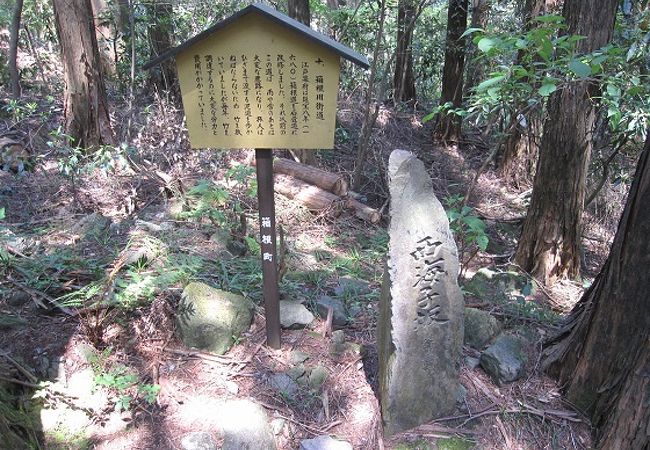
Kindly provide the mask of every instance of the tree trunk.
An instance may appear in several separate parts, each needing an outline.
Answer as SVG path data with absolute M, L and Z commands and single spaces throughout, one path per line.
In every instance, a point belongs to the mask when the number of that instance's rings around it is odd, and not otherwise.
M 395 103 L 404 102 L 415 102 L 416 98 L 415 83 L 413 68 L 412 39 L 416 12 L 416 3 L 412 0 L 399 0 L 398 9 L 397 37 L 396 60 L 394 77 L 393 81 L 394 93 L 393 98 Z
M 94 21 L 96 40 L 97 40 L 102 72 L 107 77 L 115 74 L 116 70 L 115 61 L 112 54 L 112 46 L 111 42 L 115 34 L 110 23 L 105 17 L 111 12 L 106 0 L 91 0 L 92 13 Z
M 172 48 L 173 22 L 172 24 L 173 10 L 172 3 L 165 0 L 158 0 L 147 4 L 148 23 L 149 21 L 148 33 L 150 48 L 150 58 L 153 59 Z M 161 90 L 166 91 L 175 92 L 178 88 L 176 69 L 174 60 L 171 58 L 151 70 L 151 80 L 152 84 Z
M 565 386 L 565 394 L 569 401 L 591 418 L 594 429 L 597 449 L 647 450 L 650 446 L 650 324 L 650 279 L 645 271 L 650 263 L 650 129 L 645 148 L 640 158 L 624 211 L 607 261 L 593 284 L 576 305 L 560 333 L 551 341 L 545 344 L 543 364 L 549 374 L 559 379 L 559 384 Z
M 9 48 L 9 52 L 8 69 L 10 77 L 10 81 L 12 97 L 18 99 L 21 95 L 20 75 L 17 66 L 17 56 L 19 41 L 19 35 L 23 4 L 23 0 L 16 0 L 13 14 L 11 24 Z
M 310 25 L 310 13 L 309 0 L 288 0 L 288 15 L 292 18 L 304 24 L 309 27 Z
M 544 131 L 529 210 L 515 255 L 515 261 L 526 271 L 530 272 L 547 284 L 553 283 L 557 278 L 578 276 L 580 267 L 580 255 L 579 248 L 585 195 L 586 175 L 592 146 L 591 137 L 595 120 L 595 111 L 592 100 L 598 89 L 591 82 L 578 81 L 552 94 L 548 104 L 548 117 L 544 125 Z M 598 5 L 586 0 L 565 2 L 564 12 L 569 34 L 577 34 L 587 37 L 578 43 L 577 53 L 588 53 L 605 45 L 611 40 L 616 16 L 617 0 L 599 0 Z
M 462 94 L 465 53 L 465 39 L 461 37 L 465 31 L 467 23 L 468 0 L 449 0 L 446 40 L 445 61 L 444 63 L 440 104 L 443 105 L 449 103 L 455 108 L 459 108 L 462 103 Z M 461 116 L 449 113 L 441 112 L 437 118 L 434 134 L 435 138 L 450 142 L 459 142 L 461 135 Z
M 288 13 L 290 17 L 304 24 L 308 27 L 310 27 L 310 15 L 309 0 L 288 0 Z M 316 165 L 315 150 L 299 149 L 290 150 L 290 152 L 298 162 L 309 165 Z
M 104 83 L 100 68 L 100 62 L 92 15 L 90 0 L 53 0 L 57 32 L 60 44 L 64 74 L 64 112 L 66 134 L 72 138 L 72 145 L 83 147 L 91 147 L 113 143 L 113 136 L 110 123 Z
M 469 39 L 467 55 L 468 67 L 466 71 L 466 79 L 464 92 L 468 93 L 480 83 L 484 77 L 484 65 L 482 61 L 477 61 L 478 49 L 476 45 Z M 472 10 L 470 28 L 477 28 L 486 29 L 488 20 L 488 15 L 490 8 L 490 0 L 472 0 Z

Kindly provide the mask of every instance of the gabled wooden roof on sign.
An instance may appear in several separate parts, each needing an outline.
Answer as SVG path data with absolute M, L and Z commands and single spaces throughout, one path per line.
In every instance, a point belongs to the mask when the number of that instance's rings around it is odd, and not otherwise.
M 328 49 L 342 57 L 364 68 L 368 68 L 369 64 L 367 58 L 344 45 L 326 36 L 311 29 L 302 23 L 291 18 L 264 4 L 257 3 L 248 6 L 224 20 L 219 22 L 197 35 L 174 48 L 162 54 L 145 65 L 143 69 L 148 69 L 176 55 L 187 48 L 250 13 L 257 13 L 281 25 L 297 32 L 306 38 Z

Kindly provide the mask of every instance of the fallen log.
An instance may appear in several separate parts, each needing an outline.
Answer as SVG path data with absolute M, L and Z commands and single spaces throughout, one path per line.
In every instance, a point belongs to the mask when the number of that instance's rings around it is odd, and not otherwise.
M 346 196 L 348 192 L 348 185 L 344 177 L 330 172 L 283 158 L 276 158 L 274 161 L 274 173 L 285 174 L 304 181 L 339 196 Z
M 346 205 L 349 209 L 353 209 L 356 217 L 369 222 L 373 224 L 377 224 L 381 219 L 381 215 L 378 210 L 364 204 L 349 196 L 346 201 Z
M 330 210 L 334 216 L 338 216 L 342 212 L 344 201 L 338 196 L 318 187 L 284 174 L 275 175 L 274 191 L 292 199 L 297 200 L 310 210 L 315 211 L 321 211 Z

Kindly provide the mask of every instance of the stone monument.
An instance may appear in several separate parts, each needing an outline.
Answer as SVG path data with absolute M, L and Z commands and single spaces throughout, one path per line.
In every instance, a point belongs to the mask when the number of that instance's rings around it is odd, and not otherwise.
M 388 259 L 383 281 L 378 329 L 379 376 L 379 392 L 385 434 L 390 435 L 412 428 L 453 412 L 459 388 L 459 369 L 463 338 L 463 299 L 457 280 L 459 267 L 457 250 L 444 209 L 433 193 L 431 180 L 422 162 L 409 152 L 395 149 L 389 159 L 390 216 Z

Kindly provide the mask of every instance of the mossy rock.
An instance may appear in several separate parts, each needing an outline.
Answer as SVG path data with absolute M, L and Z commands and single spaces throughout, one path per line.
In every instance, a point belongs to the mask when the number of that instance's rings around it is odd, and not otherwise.
M 229 350 L 240 335 L 249 328 L 253 317 L 254 303 L 240 295 L 224 291 L 199 282 L 195 282 L 187 285 L 184 289 L 178 311 L 178 327 L 182 341 L 187 346 L 222 354 Z
M 437 450 L 470 450 L 475 448 L 475 442 L 466 439 L 455 437 L 451 437 L 449 438 L 444 438 L 436 440 Z
M 412 442 L 401 442 L 397 444 L 394 448 L 394 450 L 432 450 L 433 446 L 427 441 L 423 439 Z
M 497 319 L 485 311 L 473 308 L 465 308 L 464 315 L 464 342 L 471 347 L 480 350 L 492 340 L 501 330 L 501 326 Z

